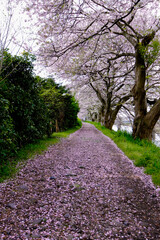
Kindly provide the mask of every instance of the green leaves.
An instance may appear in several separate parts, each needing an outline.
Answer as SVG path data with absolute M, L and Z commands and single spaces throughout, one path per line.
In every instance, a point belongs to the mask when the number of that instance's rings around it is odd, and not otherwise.
M 147 63 L 147 66 L 149 66 L 154 63 L 154 62 L 157 58 L 159 54 L 160 50 L 160 41 L 159 43 L 158 39 L 156 39 L 152 41 L 151 44 L 150 44 L 147 46 L 145 46 L 140 43 L 139 44 L 139 50 L 141 54 L 141 56 L 145 58 L 145 62 Z
M 48 132 L 50 135 L 55 131 L 67 129 L 72 127 L 76 125 L 77 123 L 77 114 L 79 110 L 79 108 L 78 104 L 75 99 L 71 95 L 68 90 L 67 90 L 62 86 L 55 83 L 54 80 L 49 78 L 50 79 L 43 79 L 42 81 L 42 85 L 41 96 L 43 99 L 47 107 L 48 111 L 47 113 L 49 125 L 48 123 Z
M 156 60 L 160 50 L 160 44 L 158 40 L 158 39 L 154 40 L 153 40 L 151 44 L 149 46 L 148 51 L 146 55 L 146 59 L 148 62 L 150 66 L 155 60 Z
M 53 79 L 43 79 L 39 77 L 34 77 L 33 70 L 33 61 L 35 60 L 34 56 L 25 52 L 20 56 L 13 56 L 6 51 L 4 55 L 3 65 L 0 74 L 0 79 L 6 79 L 0 82 L 0 147 L 1 157 L 0 164 L 8 158 L 14 155 L 17 148 L 32 142 L 43 137 L 45 135 L 51 136 L 52 133 L 56 131 L 66 129 L 75 126 L 77 123 L 77 114 L 79 110 L 78 104 L 68 91 L 63 87 L 55 83 Z
M 0 162 L 0 166 L 5 158 L 12 156 L 13 152 L 14 154 L 16 150 L 16 133 L 15 133 L 12 119 L 9 113 L 9 101 L 6 99 L 0 94 L 0 132 L 0 151 L 1 155 Z
M 26 52 L 21 56 L 12 56 L 6 51 L 4 54 L 4 58 L 2 67 L 0 75 L 1 79 L 5 79 L 5 81 L 2 81 L 0 85 L 0 92 L 1 96 L 0 101 L 1 106 L 0 127 L 1 140 L 0 145 L 1 152 L 5 152 L 4 153 L 2 158 L 4 159 L 12 154 L 17 147 L 25 144 L 32 141 L 37 138 L 41 138 L 46 132 L 47 127 L 45 115 L 45 105 L 43 101 L 39 95 L 39 87 L 37 83 L 37 79 L 33 75 L 33 63 L 34 57 Z

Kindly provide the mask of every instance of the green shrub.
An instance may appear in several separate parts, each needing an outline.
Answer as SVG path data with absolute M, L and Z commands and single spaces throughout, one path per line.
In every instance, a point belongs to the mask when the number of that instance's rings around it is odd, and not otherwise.
M 46 105 L 48 110 L 47 117 L 49 123 L 48 126 L 48 131 L 49 135 L 56 131 L 62 131 L 73 127 L 77 125 L 77 115 L 79 111 L 79 106 L 76 100 L 75 99 L 65 87 L 59 85 L 54 82 L 54 79 L 49 78 L 47 79 L 40 79 L 42 85 L 41 90 L 41 96 L 43 99 Z
M 0 165 L 8 158 L 14 155 L 17 149 L 16 146 L 16 136 L 13 125 L 12 120 L 9 114 L 9 101 L 3 98 L 4 97 L 0 94 L 0 132 Z
M 39 95 L 39 86 L 37 80 L 33 75 L 33 64 L 34 56 L 25 53 L 21 56 L 12 56 L 7 52 L 5 52 L 1 74 L 1 79 L 5 78 L 5 88 L 3 92 L 3 97 L 9 101 L 10 106 L 8 111 L 13 123 L 17 138 L 17 142 L 19 146 L 21 146 L 30 142 L 34 141 L 34 139 L 40 138 L 45 134 L 47 130 L 46 115 L 46 107 L 44 102 Z
M 18 149 L 24 147 L 26 144 L 33 143 L 38 139 L 42 139 L 45 135 L 51 136 L 53 132 L 58 130 L 62 131 L 75 126 L 78 124 L 77 115 L 79 108 L 78 104 L 74 98 L 67 89 L 55 83 L 53 79 L 43 79 L 39 77 L 35 77 L 33 71 L 33 61 L 35 60 L 34 56 L 25 52 L 22 56 L 12 56 L 7 50 L 3 55 L 3 64 L 0 73 L 0 147 L 0 165 L 1 163 L 0 174 L 7 172 L 10 167 L 11 159 L 15 154 Z

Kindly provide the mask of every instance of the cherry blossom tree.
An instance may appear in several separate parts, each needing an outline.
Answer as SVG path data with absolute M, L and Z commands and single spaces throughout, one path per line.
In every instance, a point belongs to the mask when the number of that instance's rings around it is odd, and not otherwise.
M 80 109 L 80 111 L 78 115 L 80 119 L 85 120 L 92 120 L 96 121 L 101 122 L 100 115 L 99 113 L 101 108 L 101 103 L 97 97 L 96 93 L 94 92 L 90 86 L 86 84 L 86 85 L 80 87 L 82 88 L 77 89 L 77 85 L 75 85 L 75 96 L 79 103 Z M 73 86 L 72 87 L 73 89 Z
M 153 106 L 147 109 L 148 80 L 150 85 L 149 90 L 157 81 L 158 77 L 158 70 L 155 66 L 154 70 L 155 74 L 152 71 L 154 62 L 158 61 L 159 53 L 158 38 L 159 26 L 159 19 L 156 12 L 159 1 L 141 0 L 117 0 L 113 1 L 105 0 L 82 0 L 78 1 L 70 0 L 59 0 L 55 2 L 48 0 L 38 0 L 27 6 L 31 13 L 37 14 L 37 18 L 39 26 L 39 35 L 38 40 L 40 57 L 45 61 L 47 65 L 51 67 L 64 65 L 69 66 L 68 72 L 72 71 L 72 65 L 73 61 L 81 61 L 85 56 L 88 63 L 88 56 L 98 62 L 100 58 L 106 59 L 104 64 L 103 71 L 92 74 L 89 80 L 92 87 L 101 99 L 102 93 L 100 85 L 95 85 L 95 76 L 100 75 L 102 83 L 106 77 L 109 66 L 115 67 L 115 64 L 123 63 L 125 71 L 124 75 L 131 72 L 125 70 L 130 69 L 134 74 L 134 79 L 131 83 L 132 91 L 131 91 L 134 101 L 134 106 L 135 112 L 133 126 L 133 136 L 143 138 L 151 138 L 152 131 L 160 115 L 160 106 L 159 91 L 155 96 L 156 100 Z M 113 78 L 117 80 L 112 70 L 107 79 Z M 109 94 L 106 93 L 108 103 L 109 101 Z M 128 88 L 128 95 L 129 97 L 131 88 Z M 104 39 L 109 43 L 105 45 Z M 121 74 L 120 70 L 115 73 Z M 58 63 L 53 66 L 56 60 Z M 109 118 L 105 120 L 108 122 Z M 128 59 L 129 63 L 125 60 Z

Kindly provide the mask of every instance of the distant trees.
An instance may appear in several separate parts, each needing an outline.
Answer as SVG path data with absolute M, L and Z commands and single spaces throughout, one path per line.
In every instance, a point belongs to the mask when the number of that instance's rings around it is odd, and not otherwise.
M 35 58 L 30 54 L 24 52 L 22 56 L 12 56 L 8 51 L 4 51 L 3 58 L 3 62 L 0 77 L 0 119 L 0 143 L 1 161 L 14 154 L 17 148 L 29 143 L 46 135 L 51 136 L 52 133 L 57 130 L 63 130 L 76 125 L 77 123 L 77 114 L 79 110 L 78 104 L 75 100 L 65 88 L 56 84 L 53 79 L 42 79 L 33 75 L 33 63 Z
M 66 88 L 57 84 L 53 81 L 54 80 L 49 78 L 47 79 L 41 79 L 42 88 L 41 89 L 41 96 L 43 99 L 48 110 L 47 114 L 48 120 L 49 118 L 48 127 L 48 135 L 50 135 L 55 131 L 60 131 L 75 126 L 77 123 L 77 115 L 79 111 L 79 108 L 78 103 L 75 99 Z
M 154 89 L 159 89 L 160 85 L 158 82 L 159 76 L 159 68 L 157 64 L 159 60 L 159 35 L 160 23 L 157 11 L 159 7 L 159 1 L 141 0 L 130 1 L 120 0 L 113 1 L 95 0 L 78 1 L 70 0 L 65 1 L 59 0 L 55 2 L 48 0 L 44 2 L 43 0 L 32 1 L 28 9 L 37 16 L 39 27 L 39 54 L 49 66 L 53 66 L 54 70 L 61 69 L 63 74 L 73 73 L 78 76 L 85 76 L 85 82 L 87 76 L 93 89 L 98 95 L 99 99 L 103 101 L 107 111 L 109 104 L 114 110 L 120 108 L 130 95 L 133 99 L 134 108 L 133 131 L 133 136 L 136 137 L 151 139 L 152 131 L 160 115 L 160 105 L 159 90 L 154 95 Z M 107 85 L 109 79 L 112 79 L 112 83 L 116 84 L 112 93 L 112 99 L 110 99 L 112 86 L 106 94 L 106 96 L 102 96 L 104 93 L 104 78 Z M 111 110 L 104 124 L 111 129 L 113 123 L 109 124 L 110 119 L 116 117 Z M 153 94 L 157 101 L 151 106 L 147 107 L 147 99 L 153 98 Z M 115 102 L 115 92 L 119 93 L 119 101 Z M 124 85 L 117 91 L 118 87 L 117 83 L 123 82 Z M 115 66 L 116 70 L 114 75 L 112 70 Z M 83 79 L 77 77 L 78 82 Z M 97 82 L 97 75 L 99 80 Z M 153 92 L 152 96 L 149 94 Z

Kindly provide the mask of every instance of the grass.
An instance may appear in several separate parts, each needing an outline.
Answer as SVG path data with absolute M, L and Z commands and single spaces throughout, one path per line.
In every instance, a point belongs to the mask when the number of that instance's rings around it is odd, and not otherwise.
M 31 144 L 27 144 L 26 146 L 22 148 L 17 152 L 16 157 L 9 159 L 4 163 L 1 165 L 0 166 L 0 182 L 2 182 L 7 179 L 15 176 L 15 175 L 19 170 L 25 164 L 27 159 L 34 158 L 34 156 L 38 154 L 42 154 L 49 146 L 55 144 L 59 142 L 61 138 L 65 138 L 69 136 L 72 133 L 79 129 L 82 126 L 77 126 L 75 127 L 63 132 L 53 133 L 52 137 L 49 138 L 45 137 L 44 139 L 38 140 Z
M 116 132 L 112 130 L 107 129 L 99 123 L 93 122 L 88 122 L 93 124 L 96 128 L 112 139 L 117 145 L 125 154 L 128 158 L 132 160 L 136 166 L 140 167 L 144 167 L 144 172 L 152 176 L 152 180 L 154 184 L 160 186 L 160 148 L 158 147 L 150 141 L 138 139 L 134 140 L 131 134 L 130 134 L 125 131 L 118 131 Z

